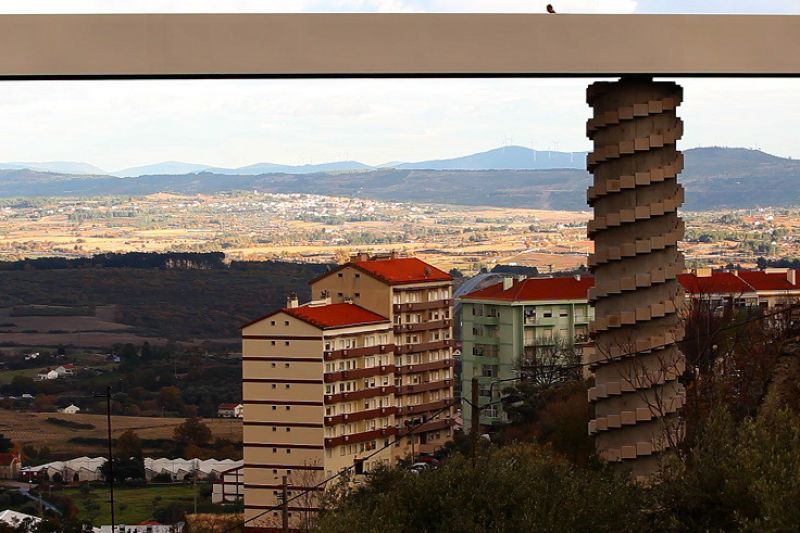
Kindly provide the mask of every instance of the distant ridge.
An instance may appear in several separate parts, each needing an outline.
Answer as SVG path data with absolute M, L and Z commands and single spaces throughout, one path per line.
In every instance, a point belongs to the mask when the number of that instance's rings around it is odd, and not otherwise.
M 519 146 L 506 146 L 478 153 L 447 159 L 433 160 L 417 162 L 395 162 L 374 166 L 351 160 L 330 162 L 315 164 L 291 165 L 263 162 L 235 168 L 220 167 L 189 162 L 169 161 L 132 167 L 110 172 L 86 163 L 78 162 L 12 163 L 0 163 L 0 169 L 26 169 L 64 174 L 97 174 L 128 178 L 151 175 L 176 175 L 206 172 L 230 175 L 255 175 L 269 173 L 308 174 L 323 172 L 336 172 L 384 168 L 450 170 L 512 170 L 566 168 L 584 168 L 586 152 L 539 151 Z
M 327 163 L 297 167 L 267 164 L 252 165 L 245 170 L 205 168 L 179 174 L 159 173 L 124 179 L 107 175 L 54 173 L 25 169 L 0 170 L 0 197 L 43 196 L 145 195 L 160 192 L 191 194 L 244 190 L 280 193 L 301 193 L 370 198 L 390 201 L 575 210 L 587 210 L 585 193 L 591 177 L 584 169 L 567 167 L 538 169 L 428 168 L 403 168 L 407 165 L 427 167 L 459 165 L 480 167 L 505 156 L 498 164 L 510 165 L 533 154 L 528 148 L 506 147 L 481 153 L 454 159 L 400 164 L 379 168 L 366 167 L 352 168 L 357 162 Z M 771 155 L 760 151 L 741 148 L 709 147 L 685 150 L 685 169 L 679 177 L 687 191 L 685 209 L 694 210 L 800 205 L 800 161 Z M 566 157 L 553 152 L 550 158 Z M 580 156 L 573 153 L 572 162 Z

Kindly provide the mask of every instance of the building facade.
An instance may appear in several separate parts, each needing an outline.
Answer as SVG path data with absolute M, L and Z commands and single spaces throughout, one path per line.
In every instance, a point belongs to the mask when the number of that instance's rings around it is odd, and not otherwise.
M 461 298 L 462 346 L 462 389 L 465 397 L 471 389 L 471 381 L 474 376 L 478 377 L 480 406 L 497 400 L 502 384 L 492 387 L 492 383 L 517 378 L 522 365 L 538 362 L 552 364 L 558 362 L 563 352 L 570 351 L 578 355 L 589 346 L 589 324 L 593 317 L 593 310 L 587 301 L 587 291 L 593 284 L 593 278 L 576 276 L 564 278 L 535 278 L 518 280 L 506 277 L 503 282 L 470 293 Z M 507 416 L 500 405 L 493 405 L 481 410 L 480 421 L 481 426 L 490 426 L 509 422 Z M 470 429 L 472 421 L 472 409 L 466 401 L 462 403 L 462 413 L 465 428 Z
M 281 526 L 280 504 L 285 482 L 288 498 L 295 498 L 288 507 L 291 528 L 302 528 L 312 519 L 322 493 L 322 481 L 348 468 L 355 476 L 381 465 L 392 465 L 411 454 L 433 450 L 451 438 L 454 421 L 452 414 L 453 358 L 451 280 L 447 274 L 417 259 L 388 256 L 380 258 L 358 257 L 311 282 L 313 301 L 303 305 L 291 296 L 286 307 L 243 326 L 244 482 L 245 516 L 250 531 L 272 531 Z
M 588 330 L 589 324 L 594 318 L 594 309 L 588 299 L 589 290 L 594 286 L 594 277 L 533 278 L 518 281 L 508 278 L 499 283 L 462 296 L 462 331 L 463 343 L 461 384 L 464 392 L 469 391 L 472 377 L 477 375 L 479 382 L 479 399 L 482 406 L 497 398 L 502 386 L 495 386 L 493 399 L 489 397 L 491 382 L 519 377 L 517 371 L 539 351 L 551 349 L 576 350 L 583 355 L 584 362 L 592 365 L 602 356 L 593 349 Z M 795 269 L 782 269 L 718 271 L 705 268 L 677 275 L 688 300 L 707 306 L 716 313 L 729 308 L 756 307 L 769 311 L 800 302 L 800 287 Z M 501 404 L 482 410 L 480 424 L 485 427 L 509 422 Z M 466 402 L 462 402 L 465 431 L 471 427 L 471 408 Z
M 395 254 L 376 256 L 361 254 L 351 258 L 349 262 L 311 282 L 312 298 L 330 297 L 332 302 L 351 301 L 389 319 L 394 335 L 394 351 L 392 363 L 395 369 L 397 420 L 400 435 L 405 442 L 394 451 L 397 458 L 406 456 L 413 445 L 414 452 L 433 452 L 451 438 L 454 421 L 453 415 L 454 345 L 452 322 L 453 318 L 452 279 L 450 275 L 414 257 L 399 257 Z M 414 432 L 409 434 L 408 427 L 414 427 Z

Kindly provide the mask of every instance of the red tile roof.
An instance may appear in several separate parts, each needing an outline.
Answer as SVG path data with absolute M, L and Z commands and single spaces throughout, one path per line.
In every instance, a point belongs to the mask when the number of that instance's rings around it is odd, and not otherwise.
M 337 303 L 324 305 L 307 305 L 298 307 L 281 309 L 283 312 L 298 319 L 323 329 L 389 322 L 389 319 L 352 303 Z
M 688 293 L 695 294 L 737 294 L 750 293 L 754 292 L 752 287 L 745 282 L 742 278 L 729 272 L 714 271 L 710 276 L 697 276 L 691 273 L 678 274 L 678 280 Z
M 240 404 L 232 403 L 223 403 L 218 406 L 218 410 L 235 410 L 238 406 Z
M 796 290 L 800 289 L 800 285 L 791 283 L 787 277 L 787 272 L 744 271 L 740 271 L 738 274 L 745 282 L 755 289 L 761 291 L 769 291 Z
M 390 285 L 426 282 L 452 281 L 452 277 L 445 272 L 415 257 L 405 257 L 401 258 L 388 258 L 364 260 L 352 260 L 314 279 L 309 283 L 313 283 L 345 268 L 351 266 L 373 277 Z
M 518 301 L 586 300 L 588 289 L 594 285 L 594 278 L 590 276 L 583 276 L 578 279 L 574 277 L 539 278 L 529 278 L 516 282 L 508 289 L 503 290 L 503 282 L 470 293 L 464 296 L 463 299 L 473 299 Z

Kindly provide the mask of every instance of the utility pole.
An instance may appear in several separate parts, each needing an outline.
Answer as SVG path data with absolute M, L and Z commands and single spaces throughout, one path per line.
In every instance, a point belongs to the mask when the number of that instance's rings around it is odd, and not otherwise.
M 471 445 L 472 465 L 475 469 L 480 427 L 480 416 L 478 380 L 478 377 L 473 377 L 471 381 Z
M 111 521 L 111 529 L 112 533 L 116 533 L 115 522 L 115 512 L 114 491 L 113 487 L 114 483 L 114 470 L 113 459 L 112 436 L 111 411 L 111 401 L 112 397 L 111 392 L 111 387 L 107 386 L 105 395 L 95 393 L 94 397 L 105 397 L 107 406 L 107 430 L 108 452 L 109 476 L 110 509 Z
M 282 531 L 285 533 L 289 532 L 288 500 L 287 481 L 287 477 L 285 474 L 282 478 L 282 500 L 281 504 L 282 514 Z
M 114 486 L 114 468 L 113 461 L 112 438 L 111 413 L 111 387 L 108 385 L 106 392 L 107 414 L 107 427 L 108 441 L 109 463 L 109 482 L 110 500 L 112 533 L 115 532 Z

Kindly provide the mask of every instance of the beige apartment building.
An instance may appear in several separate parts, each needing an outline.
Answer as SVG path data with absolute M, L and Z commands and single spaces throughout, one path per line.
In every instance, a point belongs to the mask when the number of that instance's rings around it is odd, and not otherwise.
M 414 425 L 413 444 L 415 452 L 431 452 L 451 438 L 454 420 L 452 416 L 454 372 L 452 320 L 453 306 L 451 276 L 415 257 L 399 257 L 395 254 L 376 256 L 360 254 L 341 266 L 311 282 L 312 298 L 329 296 L 333 302 L 350 301 L 389 319 L 393 328 L 395 343 L 394 365 L 396 369 L 395 384 L 397 388 L 397 421 L 401 429 Z M 404 457 L 408 452 L 403 446 L 412 446 L 411 438 L 406 437 L 403 445 L 396 450 L 396 457 Z M 405 428 L 399 434 L 406 435 Z
M 432 451 L 452 435 L 452 392 L 453 374 L 450 276 L 417 259 L 388 256 L 380 258 L 357 258 L 311 282 L 312 295 L 319 298 L 301 306 L 295 297 L 290 297 L 286 307 L 243 326 L 244 479 L 245 515 L 249 531 L 273 531 L 281 527 L 280 505 L 285 476 L 289 499 L 309 491 L 288 504 L 290 527 L 301 528 L 318 507 L 323 488 L 315 485 L 348 467 L 357 475 L 380 464 L 391 464 L 413 452 Z

